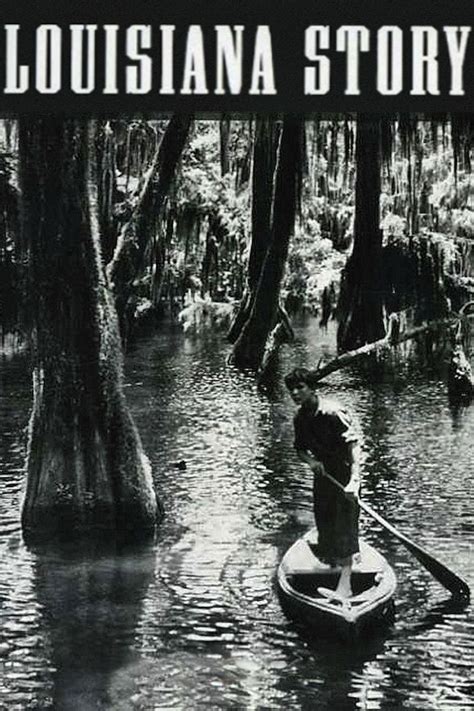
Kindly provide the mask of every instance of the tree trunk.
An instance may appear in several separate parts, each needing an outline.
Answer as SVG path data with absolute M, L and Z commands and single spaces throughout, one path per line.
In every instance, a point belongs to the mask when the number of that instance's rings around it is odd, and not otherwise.
M 230 116 L 224 113 L 219 122 L 220 152 L 220 159 L 221 175 L 223 176 L 228 173 L 230 169 L 229 148 L 229 144 L 231 124 Z
M 95 125 L 84 120 L 40 119 L 27 118 L 20 121 L 20 171 L 23 236 L 29 250 L 29 289 L 30 339 L 33 361 L 33 408 L 30 421 L 27 463 L 27 485 L 22 514 L 23 526 L 26 534 L 71 535 L 105 528 L 115 533 L 141 535 L 149 534 L 155 527 L 159 506 L 154 492 L 150 466 L 124 399 L 121 348 L 117 319 L 112 297 L 107 287 L 101 256 L 95 166 Z
M 381 279 L 381 259 L 382 235 L 380 228 L 381 154 L 380 150 L 381 130 L 380 120 L 360 115 L 357 126 L 356 149 L 356 180 L 354 238 L 353 251 L 345 268 L 342 281 L 339 308 L 338 348 L 342 351 L 350 350 L 383 337 L 384 332 L 383 315 L 383 297 Z
M 251 245 L 248 264 L 248 271 L 247 286 L 237 314 L 228 335 L 228 340 L 233 344 L 238 338 L 244 325 L 248 319 L 254 299 L 264 260 L 271 242 L 271 214 L 272 208 L 274 176 L 276 164 L 279 132 L 278 127 L 274 119 L 266 117 L 258 117 L 256 125 L 253 156 L 252 191 L 252 226 Z
M 301 163 L 301 142 L 302 120 L 292 117 L 285 117 L 281 137 L 277 166 L 272 220 L 271 243 L 264 260 L 254 298 L 248 318 L 234 347 L 233 360 L 238 367 L 256 369 L 260 367 L 265 350 L 267 339 L 275 325 L 278 311 L 280 288 L 285 268 L 290 237 L 293 232 L 298 200 Z
M 180 114 L 172 117 L 153 160 L 152 164 L 144 179 L 142 189 L 131 216 L 121 229 L 112 259 L 107 266 L 107 273 L 113 287 L 123 341 L 126 340 L 131 315 L 127 310 L 133 284 L 142 267 L 146 249 L 151 237 L 150 232 L 154 228 L 175 175 L 177 167 L 186 143 L 192 123 L 192 116 Z

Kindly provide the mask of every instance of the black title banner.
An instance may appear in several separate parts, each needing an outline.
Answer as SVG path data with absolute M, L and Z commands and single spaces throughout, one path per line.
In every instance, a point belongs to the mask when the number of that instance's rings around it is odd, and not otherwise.
M 472 111 L 474 103 L 474 35 L 472 31 L 473 0 L 446 2 L 435 0 L 392 1 L 354 0 L 259 2 L 255 0 L 139 0 L 122 4 L 49 2 L 43 7 L 21 1 L 3 3 L 0 12 L 0 113 L 37 111 L 42 112 L 251 112 L 414 111 L 419 112 Z

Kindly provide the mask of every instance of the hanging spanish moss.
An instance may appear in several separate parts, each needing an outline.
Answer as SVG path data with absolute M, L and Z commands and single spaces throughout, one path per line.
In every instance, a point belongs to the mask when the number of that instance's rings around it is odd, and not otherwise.
M 413 115 L 400 115 L 393 118 L 385 116 L 380 124 L 380 151 L 383 173 L 379 196 L 383 198 L 383 209 L 386 213 L 381 224 L 385 229 L 384 246 L 380 254 L 380 265 L 384 275 L 384 287 L 379 289 L 383 295 L 383 309 L 389 311 L 413 307 L 412 317 L 415 323 L 441 317 L 447 312 L 453 290 L 451 274 L 454 257 L 452 250 L 453 242 L 457 249 L 456 254 L 462 258 L 464 276 L 471 273 L 470 256 L 471 240 L 464 237 L 462 206 L 469 205 L 469 177 L 472 129 L 472 122 L 468 116 L 453 120 L 447 115 L 433 116 L 429 122 Z M 347 287 L 347 271 L 357 252 L 357 190 L 354 252 L 348 263 L 342 289 L 342 300 Z M 368 200 L 377 183 L 375 176 L 364 189 L 364 202 Z M 348 318 L 343 299 L 340 303 L 340 317 Z M 347 309 L 354 309 L 357 302 L 352 298 L 347 303 Z M 454 235 L 442 235 L 441 231 L 452 230 Z M 433 182 L 440 187 L 433 194 Z M 364 165 L 357 161 L 358 173 Z M 373 284 L 367 288 L 373 292 L 377 289 Z M 449 292 L 445 282 L 451 280 Z
M 221 175 L 224 176 L 230 171 L 230 156 L 229 145 L 231 130 L 231 123 L 230 116 L 224 113 L 221 118 L 219 124 L 220 146 L 220 159 Z
M 99 191 L 99 209 L 102 237 L 102 245 L 105 259 L 108 260 L 111 256 L 115 245 L 117 225 L 115 217 L 114 208 L 117 198 L 117 187 L 116 144 L 115 135 L 110 121 L 106 121 L 102 126 L 100 150 L 101 155 Z
M 150 156 L 152 151 L 145 150 L 141 140 L 137 143 L 140 150 L 133 152 L 134 156 L 149 166 L 141 178 L 131 212 L 120 228 L 114 252 L 107 268 L 108 276 L 114 287 L 115 296 L 120 322 L 122 336 L 126 341 L 130 327 L 133 322 L 135 310 L 132 297 L 134 280 L 140 277 L 146 263 L 146 254 L 157 217 L 162 210 L 176 172 L 176 168 L 188 138 L 193 119 L 191 115 L 173 116 L 168 123 L 160 143 L 154 150 L 152 160 Z M 127 157 L 127 165 L 130 165 L 130 157 Z
M 18 204 L 18 192 L 12 181 L 12 157 L 8 154 L 0 155 L 0 311 L 0 347 L 3 351 L 8 337 L 12 346 L 18 345 L 21 325 L 21 315 L 23 302 L 24 285 L 24 260 L 25 254 L 20 238 Z
M 242 297 L 257 286 L 268 245 L 272 203 L 275 191 L 275 168 L 281 121 L 271 116 L 250 117 L 240 121 L 223 114 L 217 121 L 184 122 L 180 120 L 117 119 L 100 122 L 96 143 L 102 245 L 121 318 L 123 333 L 130 335 L 135 321 L 168 313 L 175 317 L 188 299 L 201 298 L 235 307 L 240 301 L 246 314 L 252 302 Z M 378 154 L 358 208 L 356 199 L 358 164 L 355 115 L 315 115 L 306 121 L 300 149 L 302 181 L 295 232 L 290 245 L 282 293 L 285 303 L 293 311 L 300 309 L 318 310 L 322 326 L 334 315 L 341 269 L 352 246 L 352 255 L 347 266 L 356 258 L 361 215 L 378 201 L 371 198 L 372 191 L 380 184 L 378 228 L 365 230 L 369 243 L 379 244 L 377 258 L 371 247 L 362 263 L 379 259 L 376 279 L 384 278 L 380 288 L 367 280 L 366 294 L 380 294 L 383 313 L 370 321 L 383 324 L 392 309 L 407 309 L 416 323 L 443 309 L 443 300 L 448 298 L 455 309 L 471 296 L 474 262 L 469 205 L 472 200 L 471 161 L 472 121 L 470 116 L 393 114 L 378 118 Z M 11 250 L 12 238 L 3 236 L 1 258 L 3 302 L 2 317 L 10 330 L 19 319 L 18 304 L 23 256 Z M 15 122 L 2 122 L 2 145 L 17 142 Z M 172 151 L 171 134 L 174 130 L 178 150 Z M 15 190 L 14 164 L 8 182 Z M 233 341 L 243 324 L 237 320 Z M 441 282 L 446 296 L 436 295 Z M 342 293 L 348 281 L 346 269 Z M 348 299 L 352 309 L 358 300 Z
M 157 127 L 149 122 L 142 120 L 131 122 L 127 129 L 126 148 L 124 157 L 125 189 L 129 188 L 130 179 L 134 177 L 141 176 L 149 166 L 155 153 L 158 141 L 158 134 Z

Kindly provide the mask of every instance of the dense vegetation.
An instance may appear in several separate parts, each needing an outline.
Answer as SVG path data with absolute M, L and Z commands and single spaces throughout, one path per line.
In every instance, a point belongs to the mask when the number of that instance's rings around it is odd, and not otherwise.
M 165 120 L 110 121 L 100 125 L 97 145 L 103 254 L 114 284 L 121 319 L 127 321 L 127 330 L 146 317 L 171 313 L 174 318 L 187 305 L 181 319 L 186 329 L 227 320 L 244 295 L 248 287 L 255 287 L 270 238 L 265 232 L 265 212 L 271 214 L 278 144 L 281 137 L 281 122 L 244 120 L 193 121 L 188 117 L 177 126 Z M 469 129 L 446 121 L 416 121 L 403 118 L 390 122 L 368 122 L 379 134 L 368 140 L 380 158 L 380 193 L 376 199 L 383 252 L 383 284 L 387 309 L 418 308 L 421 318 L 434 316 L 433 305 L 421 307 L 420 302 L 429 299 L 429 278 L 470 290 L 472 283 L 474 220 Z M 282 303 L 291 313 L 299 308 L 319 312 L 324 289 L 323 311 L 335 305 L 341 271 L 353 246 L 357 176 L 367 164 L 374 166 L 373 156 L 356 164 L 356 120 L 306 121 L 298 169 L 301 173 L 297 210 L 281 292 Z M 16 124 L 4 122 L 0 177 L 0 196 L 3 208 L 0 235 L 0 267 L 2 271 L 2 334 L 10 333 L 21 326 L 20 309 L 25 262 L 19 239 L 16 172 L 18 144 Z M 423 286 L 414 276 L 424 259 L 430 259 L 440 274 L 426 275 Z M 366 214 L 369 194 L 364 190 L 362 203 Z M 265 205 L 265 169 L 268 173 Z M 168 154 L 163 141 L 168 136 Z M 137 205 L 143 217 L 137 220 Z M 146 190 L 150 203 L 144 204 Z
M 29 447 L 29 484 L 23 519 L 34 528 L 43 519 L 58 520 L 48 503 L 56 502 L 69 525 L 87 528 L 105 517 L 112 527 L 125 519 L 150 528 L 157 512 L 142 446 L 126 407 L 121 386 L 121 349 L 144 328 L 159 328 L 162 318 L 178 319 L 186 331 L 219 328 L 232 344 L 232 359 L 237 366 L 263 374 L 281 342 L 292 338 L 291 316 L 300 310 L 317 314 L 322 324 L 337 318 L 339 351 L 353 350 L 384 339 L 391 314 L 396 312 L 398 327 L 455 323 L 455 353 L 470 373 L 463 349 L 466 319 L 451 320 L 474 296 L 474 189 L 471 174 L 472 121 L 462 116 L 430 118 L 362 116 L 303 120 L 296 116 L 206 120 L 180 114 L 169 119 L 92 121 L 42 120 L 2 121 L 0 165 L 0 323 L 3 346 L 28 342 L 35 374 L 35 397 Z M 126 448 L 119 460 L 131 463 L 125 472 L 114 451 L 115 429 Z M 69 483 L 71 466 L 80 484 L 73 491 Z M 132 488 L 127 484 L 130 466 L 137 476 Z M 83 478 L 93 465 L 98 476 Z

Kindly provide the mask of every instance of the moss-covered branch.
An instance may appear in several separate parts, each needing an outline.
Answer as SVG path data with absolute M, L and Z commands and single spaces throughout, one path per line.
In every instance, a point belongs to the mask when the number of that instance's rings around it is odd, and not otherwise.
M 126 315 L 126 308 L 133 282 L 142 266 L 146 249 L 152 236 L 152 228 L 156 223 L 175 175 L 177 166 L 186 143 L 193 120 L 193 116 L 180 114 L 172 117 L 157 149 L 151 164 L 143 178 L 140 190 L 132 209 L 131 214 L 120 230 L 114 252 L 107 268 L 107 274 L 114 291 L 120 321 L 123 326 Z
M 448 327 L 453 325 L 458 321 L 457 317 L 449 317 L 433 321 L 413 328 L 401 333 L 398 332 L 399 324 L 399 319 L 397 314 L 391 314 L 389 329 L 386 335 L 382 338 L 353 350 L 341 354 L 324 365 L 311 371 L 311 382 L 315 383 L 326 377 L 330 374 L 350 365 L 368 355 L 375 353 L 380 353 L 391 349 L 402 343 L 432 331 L 436 331 L 441 327 Z

